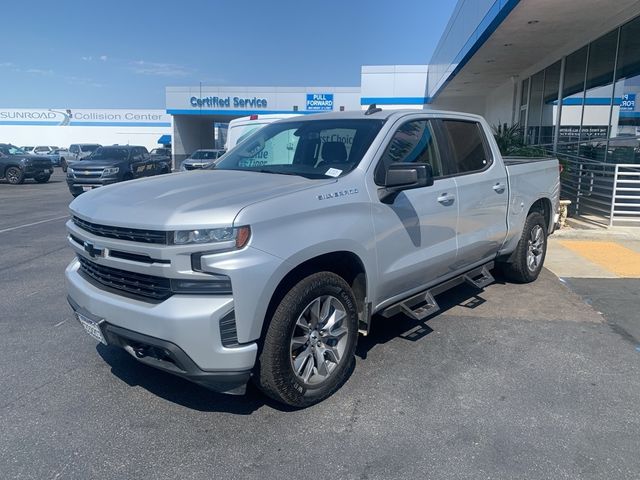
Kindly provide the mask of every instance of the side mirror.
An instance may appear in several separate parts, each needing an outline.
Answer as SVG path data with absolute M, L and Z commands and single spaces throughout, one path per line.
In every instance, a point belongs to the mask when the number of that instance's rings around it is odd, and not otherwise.
M 434 182 L 431 165 L 424 163 L 394 163 L 389 166 L 386 175 L 385 184 L 380 193 L 380 199 L 383 201 L 393 201 L 399 192 L 411 189 L 431 186 Z

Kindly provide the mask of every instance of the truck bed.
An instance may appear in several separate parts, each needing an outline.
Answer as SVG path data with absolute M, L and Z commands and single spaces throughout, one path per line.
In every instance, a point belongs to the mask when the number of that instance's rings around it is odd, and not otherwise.
M 507 219 L 509 233 L 503 247 L 503 251 L 513 251 L 520 235 L 521 227 L 528 212 L 525 207 L 529 198 L 548 198 L 557 199 L 559 195 L 558 159 L 551 157 L 503 157 L 508 176 L 510 198 Z M 557 205 L 552 205 L 552 215 L 557 211 Z

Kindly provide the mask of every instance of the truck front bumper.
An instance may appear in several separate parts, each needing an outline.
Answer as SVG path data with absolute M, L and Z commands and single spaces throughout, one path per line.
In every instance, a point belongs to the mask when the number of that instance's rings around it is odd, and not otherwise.
M 89 179 L 73 178 L 67 177 L 67 184 L 70 192 L 74 195 L 78 195 L 88 190 L 116 183 L 118 183 L 118 178 L 113 177 L 107 178 Z
M 98 325 L 107 344 L 123 348 L 140 362 L 179 376 L 217 391 L 228 393 L 243 393 L 256 359 L 257 344 L 253 342 L 232 347 L 223 347 L 219 321 L 233 312 L 233 297 L 227 296 L 174 295 L 161 303 L 152 303 L 126 297 L 100 288 L 84 277 L 79 271 L 79 262 L 75 259 L 67 268 L 65 273 L 69 303 L 75 312 L 93 321 Z

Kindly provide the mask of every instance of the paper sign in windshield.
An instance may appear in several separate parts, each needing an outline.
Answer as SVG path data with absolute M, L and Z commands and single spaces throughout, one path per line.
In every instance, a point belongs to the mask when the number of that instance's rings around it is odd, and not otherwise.
M 342 170 L 334 168 L 329 168 L 325 173 L 325 175 L 332 177 L 338 177 L 341 175 L 342 171 Z

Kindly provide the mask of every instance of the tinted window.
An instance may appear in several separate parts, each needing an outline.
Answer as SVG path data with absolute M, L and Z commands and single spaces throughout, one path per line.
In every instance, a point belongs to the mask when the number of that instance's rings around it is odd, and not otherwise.
M 83 145 L 81 148 L 83 152 L 93 152 L 99 148 L 99 145 Z
M 452 155 L 451 159 L 454 167 L 458 173 L 464 173 L 482 170 L 488 165 L 489 161 L 483 139 L 483 135 L 479 124 L 474 122 L 450 120 L 443 120 L 443 130 L 445 135 L 448 139 Z
M 387 147 L 382 157 L 380 165 L 376 171 L 376 183 L 381 185 L 385 182 L 386 170 L 390 164 L 399 162 L 408 163 L 426 163 L 431 165 L 434 177 L 442 176 L 442 167 L 438 152 L 436 141 L 430 120 L 415 120 L 403 124 L 397 129 Z

